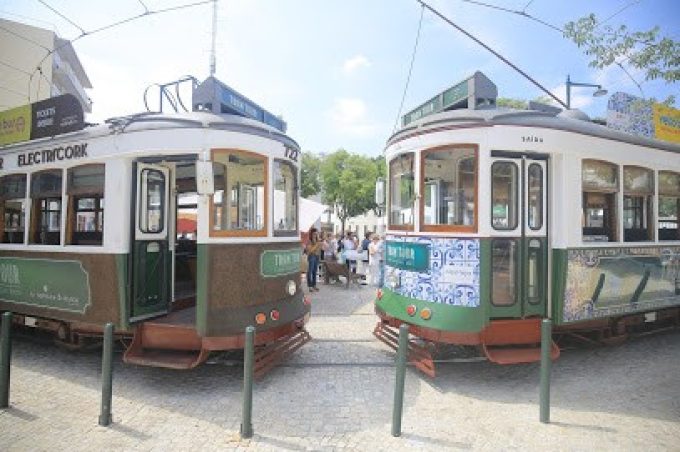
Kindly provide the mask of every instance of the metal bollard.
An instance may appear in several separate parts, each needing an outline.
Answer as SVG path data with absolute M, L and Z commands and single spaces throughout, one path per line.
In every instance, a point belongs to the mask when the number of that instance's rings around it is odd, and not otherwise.
M 244 358 L 244 374 L 243 397 L 242 422 L 240 430 L 240 434 L 242 438 L 250 438 L 253 436 L 252 415 L 253 381 L 254 357 L 254 344 L 255 328 L 249 325 L 245 331 Z
M 111 411 L 112 399 L 112 379 L 113 343 L 113 336 L 114 324 L 109 322 L 105 325 L 104 332 L 104 340 L 102 354 L 102 390 L 101 407 L 99 419 L 99 425 L 104 426 L 109 426 L 112 421 Z
M 392 432 L 392 436 L 397 437 L 401 436 L 401 426 L 403 405 L 406 365 L 408 356 L 408 344 L 409 328 L 407 324 L 402 324 L 399 329 L 399 340 L 396 361 L 396 376 L 393 411 Z
M 9 408 L 9 403 L 10 377 L 11 355 L 11 336 L 12 314 L 11 312 L 5 312 L 2 316 L 2 320 L 0 330 L 0 408 Z
M 540 422 L 545 423 L 550 423 L 550 384 L 551 362 L 551 358 L 552 338 L 551 333 L 552 327 L 550 319 L 544 319 L 541 324 L 541 356 L 540 379 Z

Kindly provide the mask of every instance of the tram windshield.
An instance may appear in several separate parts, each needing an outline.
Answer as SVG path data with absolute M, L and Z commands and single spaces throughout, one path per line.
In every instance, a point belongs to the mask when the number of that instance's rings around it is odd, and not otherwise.
M 390 182 L 389 218 L 390 222 L 390 226 L 405 227 L 413 227 L 413 208 L 415 196 L 414 178 L 413 155 L 409 153 L 397 157 L 391 161 L 389 166 Z

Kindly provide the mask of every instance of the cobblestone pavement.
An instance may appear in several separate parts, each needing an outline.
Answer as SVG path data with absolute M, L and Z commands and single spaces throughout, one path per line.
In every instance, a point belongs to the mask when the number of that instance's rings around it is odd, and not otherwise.
M 240 365 L 219 355 L 193 372 L 126 366 L 117 354 L 114 373 L 113 424 L 110 428 L 98 427 L 100 352 L 68 352 L 33 338 L 17 337 L 14 342 L 10 409 L 0 411 L 0 451 L 66 450 L 70 451 L 119 450 L 163 451 L 174 450 L 407 450 L 680 450 L 680 331 L 634 339 L 618 347 L 566 350 L 553 366 L 551 425 L 538 422 L 538 365 L 498 366 L 483 362 L 439 364 L 437 378 L 433 381 L 411 369 L 407 372 L 402 438 L 390 436 L 394 377 L 393 354 L 370 334 L 376 321 L 371 304 L 373 290 L 366 287 L 341 288 L 321 285 L 321 291 L 312 295 L 314 316 L 308 328 L 315 340 L 255 385 L 253 414 L 254 438 L 245 442 L 239 439 L 242 374 Z

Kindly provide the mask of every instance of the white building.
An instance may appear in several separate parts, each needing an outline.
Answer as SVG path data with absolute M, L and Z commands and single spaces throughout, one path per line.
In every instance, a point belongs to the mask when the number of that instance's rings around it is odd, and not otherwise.
M 342 224 L 340 220 L 337 216 L 332 206 L 328 206 L 320 218 L 321 230 L 332 232 L 336 234 L 342 233 L 348 231 L 354 232 L 359 238 L 363 238 L 367 232 L 375 232 L 383 235 L 385 231 L 385 216 L 379 216 L 372 210 L 362 215 L 347 219 L 345 223 L 345 231 L 342 231 Z
M 0 19 L 0 111 L 46 99 L 61 94 L 70 93 L 78 98 L 83 107 L 84 112 L 91 112 L 91 101 L 85 90 L 93 88 L 70 42 L 59 37 L 52 31 L 3 19 Z M 41 66 L 42 75 L 36 69 L 43 59 Z M 49 51 L 54 52 L 45 58 Z

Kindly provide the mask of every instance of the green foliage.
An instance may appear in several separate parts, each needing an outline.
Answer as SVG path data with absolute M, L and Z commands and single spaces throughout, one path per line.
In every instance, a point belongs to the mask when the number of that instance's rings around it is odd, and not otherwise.
M 680 44 L 671 38 L 659 36 L 659 28 L 655 27 L 648 31 L 636 32 L 630 31 L 624 24 L 616 28 L 608 26 L 601 26 L 593 13 L 574 22 L 568 22 L 564 28 L 564 36 L 572 40 L 580 47 L 585 48 L 585 53 L 591 57 L 590 66 L 601 69 L 610 65 L 623 63 L 645 71 L 645 80 L 652 80 L 660 78 L 670 83 L 680 80 Z
M 325 157 L 321 163 L 320 172 L 323 197 L 323 202 L 336 207 L 336 213 L 342 224 L 342 229 L 345 229 L 345 221 L 349 218 L 363 214 L 376 207 L 374 200 L 375 184 L 378 177 L 386 175 L 385 164 L 382 158 L 372 158 L 350 153 L 345 150 L 341 149 Z
M 528 102 L 523 100 L 517 99 L 499 97 L 496 101 L 496 106 L 500 108 L 509 108 L 521 110 L 525 110 L 528 106 Z
M 313 195 L 321 192 L 320 170 L 322 158 L 310 152 L 302 152 L 301 171 L 301 197 L 308 198 Z

